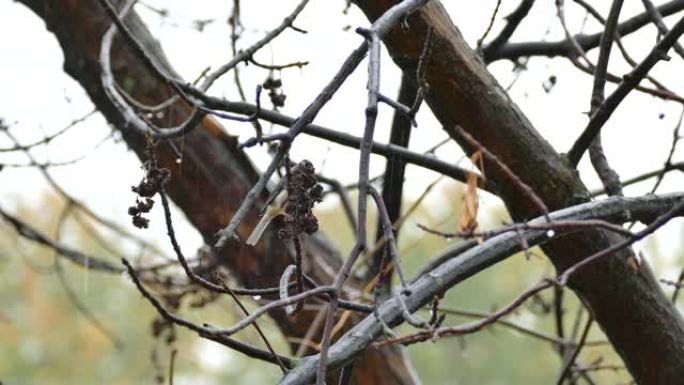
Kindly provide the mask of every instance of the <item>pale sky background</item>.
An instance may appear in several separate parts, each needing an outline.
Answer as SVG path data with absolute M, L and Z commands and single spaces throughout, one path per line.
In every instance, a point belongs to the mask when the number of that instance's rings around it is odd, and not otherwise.
M 26 144 L 58 130 L 94 108 L 81 87 L 62 71 L 63 56 L 55 38 L 45 28 L 44 23 L 27 8 L 11 0 L 0 0 L 0 118 L 12 125 L 12 132 Z M 260 62 L 277 64 L 305 60 L 311 63 L 303 69 L 288 69 L 281 73 L 287 98 L 284 113 L 297 117 L 334 74 L 345 57 L 362 41 L 352 30 L 369 23 L 354 6 L 347 15 L 343 15 L 344 0 L 312 0 L 294 24 L 310 32 L 304 35 L 288 30 L 255 56 Z M 134 229 L 125 210 L 136 198 L 129 188 L 143 176 L 137 159 L 120 140 L 109 140 L 93 151 L 93 147 L 111 132 L 101 116 L 96 114 L 48 146 L 32 151 L 40 160 L 65 161 L 89 153 L 86 159 L 73 166 L 51 169 L 51 173 L 70 193 L 86 202 L 97 212 Z M 586 124 L 592 78 L 576 69 L 565 59 L 532 58 L 509 94 L 536 127 L 559 152 L 567 151 Z M 227 18 L 231 11 L 232 1 L 149 0 L 146 4 L 168 10 L 169 16 L 163 19 L 140 3 L 136 8 L 162 45 L 173 66 L 185 79 L 193 79 L 207 66 L 217 67 L 231 58 Z M 623 179 L 662 167 L 670 145 L 672 132 L 683 106 L 633 91 L 602 130 L 606 155 Z M 367 71 L 363 63 L 316 119 L 316 123 L 360 136 L 363 128 Z M 355 181 L 358 170 L 357 152 L 302 135 L 293 146 L 293 159 L 308 157 L 321 172 L 348 182 Z M 251 0 L 242 2 L 242 20 L 246 28 L 239 46 L 246 47 L 282 21 L 299 0 Z M 19 204 L 31 206 L 47 188 L 36 170 L 6 168 L 0 172 L 0 206 L 12 210 Z M 445 0 L 445 6 L 471 46 L 482 35 L 496 2 L 492 0 L 472 2 Z M 553 1 L 538 1 L 514 36 L 512 41 L 555 40 L 563 38 Z M 411 150 L 424 151 L 447 136 L 424 105 L 411 141 Z M 665 262 L 675 262 L 684 228 L 680 221 L 674 221 L 653 238 Z M 684 94 L 684 62 L 674 53 L 670 62 L 658 64 L 652 74 L 677 93 Z M 655 42 L 655 27 L 649 26 L 623 40 L 637 61 L 645 56 Z M 410 166 L 407 175 L 407 196 L 416 196 L 437 174 Z M 400 73 L 384 54 L 381 90 L 386 95 L 395 97 Z M 267 71 L 250 66 L 241 70 L 246 91 L 253 99 L 254 87 L 265 79 Z M 168 248 L 159 211 L 152 218 L 152 229 L 137 233 Z M 192 251 L 202 244 L 195 230 L 177 220 L 184 249 Z M 571 2 L 565 2 L 570 29 L 578 33 L 585 19 L 585 11 Z M 503 86 L 511 83 L 513 64 L 504 60 L 488 66 Z M 381 105 L 376 140 L 386 142 L 393 110 Z M 211 93 L 237 100 L 232 75 L 227 75 L 212 88 Z M 683 173 L 672 172 L 658 192 L 682 191 L 684 184 Z M 580 168 L 582 178 L 592 189 L 601 186 L 585 155 Z M 225 122 L 226 130 L 244 140 L 254 133 L 249 124 Z M 454 162 L 463 155 L 455 145 L 449 145 L 436 152 L 444 160 Z M 622 20 L 644 10 L 640 0 L 625 1 Z M 628 68 L 615 48 L 610 70 L 623 75 Z M 264 168 L 269 159 L 259 148 L 249 152 L 258 167 Z M 26 163 L 25 156 L 0 153 L 0 163 Z M 639 195 L 650 189 L 653 181 L 626 189 L 626 195 Z M 380 157 L 373 157 L 371 176 L 381 173 L 385 164 Z M 499 15 L 509 14 L 519 1 L 505 0 Z M 549 94 L 541 85 L 552 75 L 559 80 Z M 197 19 L 212 20 L 200 34 L 192 25 Z M 483 194 L 484 206 L 501 205 L 498 199 Z M 610 1 L 598 1 L 596 7 L 606 16 Z M 595 32 L 598 25 L 589 18 L 584 31 Z M 677 270 L 667 268 L 662 277 L 676 279 Z M 673 160 L 684 160 L 684 149 L 681 145 Z M 490 37 L 495 35 L 503 24 L 500 16 Z M 0 148 L 12 145 L 0 134 Z M 431 202 L 438 210 L 439 196 Z M 589 56 L 595 60 L 598 51 L 594 49 Z M 266 94 L 262 103 L 270 107 Z M 665 20 L 670 26 L 676 19 Z M 609 83 L 608 92 L 615 88 Z

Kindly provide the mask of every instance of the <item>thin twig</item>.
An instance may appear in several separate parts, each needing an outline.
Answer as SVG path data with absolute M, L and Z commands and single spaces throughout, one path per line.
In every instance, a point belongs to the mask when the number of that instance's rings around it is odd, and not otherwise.
M 554 41 L 533 41 L 514 43 L 507 43 L 502 45 L 497 49 L 491 51 L 489 55 L 485 57 L 487 64 L 500 59 L 516 60 L 524 57 L 535 56 L 546 56 L 550 57 L 561 56 L 568 56 L 573 54 L 574 49 L 568 39 Z M 643 12 L 619 24 L 618 29 L 619 35 L 624 37 L 637 31 L 643 27 L 651 23 L 651 19 L 647 13 Z M 584 51 L 588 51 L 599 46 L 602 32 L 598 32 L 590 35 L 582 34 L 572 36 L 580 45 Z M 657 7 L 658 10 L 664 17 L 676 14 L 684 9 L 684 1 L 680 0 L 672 0 Z
M 650 0 L 641 0 L 649 16 L 661 35 L 666 35 L 669 31 L 669 30 L 663 19 L 662 15 L 659 11 Z M 674 51 L 681 57 L 684 59 L 684 48 L 680 43 L 675 43 L 673 46 Z
M 470 171 L 452 165 L 433 156 L 416 153 L 403 147 L 391 144 L 386 144 L 374 141 L 371 148 L 372 153 L 386 157 L 395 157 L 408 163 L 434 171 L 461 182 L 466 182 Z M 307 124 L 301 129 L 302 133 L 320 138 L 341 145 L 359 149 L 362 139 L 344 132 L 313 124 Z M 185 86 L 186 91 L 201 100 L 207 108 L 214 110 L 220 110 L 247 115 L 253 114 L 256 108 L 253 104 L 238 102 L 231 102 L 223 99 L 200 94 L 190 86 Z M 282 126 L 290 127 L 298 120 L 278 112 L 262 108 L 258 118 Z M 485 180 L 478 175 L 478 186 L 496 195 L 498 189 L 492 180 Z M 277 140 L 288 140 L 288 134 L 284 133 Z M 252 144 L 257 144 L 260 140 L 254 140 Z M 269 139 L 265 138 L 261 142 Z
M 215 341 L 220 343 L 252 358 L 275 364 L 281 363 L 288 368 L 294 367 L 294 360 L 286 356 L 278 355 L 277 359 L 269 352 L 219 334 L 214 329 L 210 328 L 205 325 L 201 326 L 186 320 L 169 312 L 143 285 L 135 270 L 126 259 L 122 259 L 122 263 L 126 266 L 128 273 L 138 290 L 153 306 L 163 318 L 168 320 L 173 323 L 187 328 L 197 333 L 201 336 Z
M 668 34 L 663 37 L 640 64 L 624 77 L 623 81 L 618 87 L 596 110 L 592 116 L 586 128 L 574 143 L 567 156 L 572 165 L 576 166 L 584 153 L 603 126 L 624 99 L 638 84 L 659 61 L 667 59 L 666 53 L 683 33 L 684 35 L 684 18 L 681 18 L 673 27 Z
M 412 294 L 406 298 L 406 304 L 411 312 L 428 304 L 434 297 L 446 291 L 471 276 L 517 252 L 520 248 L 519 238 L 517 234 L 503 234 L 468 249 L 457 258 L 450 259 L 424 275 L 409 286 Z M 617 223 L 630 221 L 640 218 L 651 217 L 656 213 L 661 213 L 671 208 L 674 203 L 682 201 L 682 194 L 674 194 L 664 197 L 651 196 L 636 198 L 610 198 L 603 201 L 587 203 L 548 214 L 553 221 L 570 219 L 579 220 L 592 218 L 607 220 Z M 370 315 L 348 331 L 329 348 L 328 365 L 342 365 L 369 346 L 383 330 L 378 317 L 387 325 L 395 326 L 401 323 L 403 319 L 401 306 L 395 298 L 390 298 L 378 308 L 377 315 Z M 315 378 L 321 355 L 307 358 L 281 380 L 281 385 L 308 384 Z M 529 245 L 534 246 L 547 238 L 542 230 L 537 233 L 524 235 Z M 543 216 L 529 222 L 534 225 L 548 222 L 547 217 Z
M 594 81 L 590 106 L 590 116 L 594 113 L 605 100 L 605 86 L 611 49 L 618 23 L 619 17 L 623 4 L 623 0 L 613 0 L 602 37 L 599 52 L 599 56 L 594 73 Z M 601 135 L 599 131 L 595 137 L 589 148 L 591 162 L 594 168 L 606 189 L 609 196 L 615 195 L 619 196 L 623 195 L 619 176 L 615 170 L 611 168 L 605 155 L 601 141 Z
M 244 314 L 249 317 L 250 313 L 242 303 L 237 295 L 231 288 L 226 285 L 216 285 L 196 275 L 189 267 L 176 238 L 170 211 L 169 203 L 164 190 L 164 186 L 159 186 L 159 194 L 161 198 L 164 211 L 165 221 L 169 238 L 177 257 L 187 276 L 195 283 L 209 290 L 229 294 Z M 255 329 L 271 354 L 275 359 L 283 372 L 286 373 L 286 368 L 279 358 L 266 336 L 255 321 L 253 325 Z
M 588 265 L 600 259 L 611 255 L 617 251 L 625 248 L 642 239 L 657 230 L 673 218 L 682 214 L 684 210 L 684 198 L 675 204 L 666 212 L 658 217 L 651 223 L 643 229 L 635 234 L 631 237 L 613 245 L 586 258 L 576 263 L 567 269 L 559 276 L 557 280 L 563 286 L 571 276 Z
M 557 385 L 562 385 L 565 379 L 569 374 L 570 370 L 578 356 L 581 350 L 585 345 L 589 332 L 593 323 L 593 318 L 590 314 L 588 319 L 586 323 L 579 341 L 577 345 L 568 359 L 564 364 L 564 365 L 558 380 L 557 381 Z
M 534 0 L 522 0 L 517 8 L 512 13 L 505 17 L 507 23 L 498 35 L 488 44 L 482 50 L 484 60 L 487 61 L 487 58 L 494 52 L 509 41 L 515 31 L 523 20 L 528 14 L 534 3 Z
M 537 208 L 541 214 L 547 214 L 549 211 L 546 205 L 539 196 L 535 193 L 533 189 L 523 181 L 504 163 L 494 154 L 486 148 L 464 129 L 460 127 L 455 127 L 456 130 L 459 136 L 460 136 L 472 146 L 481 151 L 487 160 L 498 167 L 501 172 L 505 175 L 509 182 L 516 186 Z
M 674 165 L 672 162 L 673 157 L 677 148 L 679 141 L 684 137 L 679 134 L 684 116 L 684 107 L 681 112 L 677 123 L 672 135 L 672 140 L 667 158 L 664 163 L 664 165 L 660 172 L 658 173 L 656 181 L 650 192 L 651 194 L 655 193 L 658 188 L 663 180 L 666 172 L 670 170 Z
M 395 223 L 401 214 L 406 163 L 390 155 L 386 163 L 382 187 L 382 201 L 384 202 L 390 224 Z M 394 115 L 390 132 L 389 144 L 408 148 L 411 134 L 411 118 L 397 111 Z M 412 84 L 410 79 L 404 75 L 402 78 L 397 102 L 407 104 L 413 102 L 418 94 L 416 87 Z M 380 248 L 369 257 L 369 268 L 367 277 L 372 277 L 380 271 L 380 261 L 385 248 Z M 376 242 L 384 237 L 383 222 L 378 220 L 376 232 Z M 391 280 L 384 286 L 385 294 L 389 293 L 391 286 Z M 398 228 L 391 228 L 396 241 L 398 233 Z
M 479 238 L 481 237 L 486 239 L 507 232 L 537 230 L 547 230 L 550 237 L 554 236 L 553 230 L 571 230 L 573 229 L 580 230 L 588 228 L 600 228 L 632 238 L 635 234 L 621 226 L 602 220 L 588 219 L 590 220 L 580 220 L 556 221 L 537 225 L 533 225 L 529 223 L 516 223 L 499 227 L 491 230 L 483 231 L 472 231 L 444 232 L 432 229 L 420 224 L 416 225 L 421 229 L 425 231 L 448 239 L 455 238 Z
M 423 331 L 405 336 L 387 339 L 377 343 L 374 345 L 377 347 L 398 343 L 408 345 L 424 341 L 430 339 L 434 340 L 442 337 L 469 334 L 479 331 L 497 322 L 498 320 L 514 311 L 523 304 L 526 300 L 540 292 L 554 285 L 553 280 L 544 280 L 543 282 L 526 291 L 509 304 L 487 317 L 470 323 L 453 327 L 446 327 Z
M 10 224 L 18 234 L 28 239 L 48 247 L 52 249 L 60 255 L 72 262 L 80 266 L 95 270 L 111 273 L 120 273 L 124 270 L 115 265 L 98 258 L 88 255 L 52 240 L 36 229 L 27 224 L 18 218 L 10 214 L 0 207 L 0 217 Z
M 477 44 L 478 51 L 481 53 L 483 52 L 483 43 L 484 41 L 491 31 L 494 24 L 500 8 L 502 2 L 501 0 L 497 0 L 494 11 L 493 11 L 491 16 L 487 27 L 480 38 L 478 39 Z

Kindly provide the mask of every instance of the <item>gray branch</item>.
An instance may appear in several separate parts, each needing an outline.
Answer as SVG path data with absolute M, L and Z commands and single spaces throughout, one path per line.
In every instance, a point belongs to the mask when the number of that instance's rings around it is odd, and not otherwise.
M 405 297 L 405 302 L 412 313 L 431 301 L 434 295 L 438 295 L 490 266 L 506 259 L 521 249 L 521 236 L 530 247 L 549 240 L 545 230 L 532 230 L 521 235 L 515 232 L 507 233 L 491 238 L 480 245 L 470 248 L 457 258 L 451 259 L 421 277 L 409 286 L 410 296 Z M 673 205 L 684 198 L 684 192 L 668 195 L 631 198 L 616 197 L 596 202 L 591 202 L 557 211 L 549 214 L 551 220 L 575 220 L 598 219 L 619 223 L 642 219 L 648 220 L 671 209 Z M 367 317 L 344 335 L 328 351 L 328 365 L 332 367 L 340 367 L 349 363 L 371 344 L 382 331 L 382 324 L 372 315 Z M 283 385 L 308 384 L 315 376 L 319 356 L 315 355 L 307 358 L 283 378 L 279 384 Z M 403 322 L 402 307 L 395 297 L 384 302 L 376 312 L 383 322 L 391 326 L 397 326 Z M 540 217 L 529 222 L 530 226 L 548 223 L 546 217 Z

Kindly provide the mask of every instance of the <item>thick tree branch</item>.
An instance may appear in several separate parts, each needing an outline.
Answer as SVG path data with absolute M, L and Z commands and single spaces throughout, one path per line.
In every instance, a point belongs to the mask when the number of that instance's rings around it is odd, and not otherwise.
M 167 192 L 208 244 L 214 244 L 216 233 L 238 209 L 241 197 L 245 196 L 259 176 L 249 160 L 239 148 L 235 138 L 227 134 L 214 118 L 205 117 L 197 127 L 183 137 L 182 153 L 176 153 L 174 141 L 164 142 L 156 147 L 159 166 L 172 172 Z M 96 106 L 114 126 L 118 128 L 129 147 L 144 158 L 147 150 L 147 138 L 129 125 L 121 112 L 106 95 L 101 82 L 100 45 L 104 33 L 111 24 L 111 19 L 92 1 L 26 0 L 22 1 L 45 21 L 47 26 L 56 36 L 64 52 L 66 72 L 82 85 Z M 248 247 L 235 244 L 216 253 L 221 263 L 228 267 L 244 288 L 269 288 L 278 286 L 280 275 L 292 259 L 287 247 L 278 239 L 274 231 L 267 230 L 257 247 Z M 110 59 L 113 74 L 118 83 L 127 85 L 126 92 L 137 101 L 147 105 L 156 105 L 165 102 L 175 95 L 168 84 L 151 75 L 141 59 L 132 48 L 115 37 Z M 380 352 L 369 352 L 360 357 L 353 375 L 357 384 L 404 384 L 412 378 L 406 366 L 403 354 L 395 349 L 387 349 Z M 145 50 L 166 74 L 174 74 L 160 47 L 134 12 L 123 21 Z M 294 317 L 287 317 L 281 309 L 269 313 L 286 336 L 304 337 L 316 312 L 303 311 Z M 340 260 L 337 253 L 322 236 L 314 236 L 306 244 L 305 253 L 333 269 L 338 268 Z M 191 114 L 191 108 L 181 102 L 167 104 L 162 120 L 153 119 L 150 123 L 164 126 L 181 124 Z M 257 210 L 251 210 L 236 230 L 245 239 L 259 220 Z M 329 279 L 325 271 L 307 258 L 303 268 L 318 281 L 325 282 Z M 255 197 L 262 203 L 267 197 L 265 193 Z M 388 371 L 396 372 L 397 376 L 383 376 Z
M 427 30 L 433 30 L 433 54 L 426 63 L 425 80 L 430 86 L 424 99 L 449 134 L 470 153 L 476 149 L 460 137 L 454 128 L 460 126 L 502 162 L 540 197 L 549 209 L 555 210 L 589 200 L 589 194 L 571 165 L 544 140 L 503 90 L 464 40 L 439 1 L 433 0 L 408 19 L 409 31 L 395 29 L 384 41 L 390 54 L 406 75 L 413 76 Z M 572 278 L 568 284 L 584 301 L 637 381 L 646 384 L 676 383 L 684 374 L 681 361 L 676 358 L 684 356 L 684 321 L 663 293 L 647 266 L 636 271 L 628 261 L 635 258 L 631 250 L 620 250 L 621 258 L 608 258 L 595 263 Z M 603 230 L 591 229 L 556 238 L 542 247 L 560 272 L 586 257 L 623 241 L 624 237 Z M 484 165 L 486 175 L 501 186 L 499 195 L 517 222 L 540 214 L 538 207 L 508 181 L 504 172 L 486 161 Z M 358 5 L 372 21 L 390 5 L 390 0 L 377 1 L 356 1 Z M 617 29 L 623 37 L 641 23 L 630 19 Z M 677 7 L 684 7 L 684 0 L 667 5 L 673 13 Z M 643 25 L 651 20 L 644 15 Z M 672 43 L 664 40 L 660 44 Z
M 434 295 L 440 295 L 450 288 L 488 267 L 505 259 L 521 250 L 521 236 L 525 239 L 530 246 L 538 244 L 549 240 L 544 230 L 534 230 L 522 235 L 515 232 L 511 232 L 494 237 L 462 253 L 458 258 L 449 260 L 423 276 L 408 287 L 412 295 L 405 298 L 406 306 L 413 312 L 430 303 Z M 592 202 L 564 209 L 550 214 L 552 220 L 567 220 L 600 219 L 613 222 L 625 222 L 640 218 L 645 220 L 668 211 L 674 204 L 683 202 L 684 194 L 679 194 L 633 198 L 623 198 L 617 197 L 598 202 Z M 329 364 L 333 367 L 343 366 L 357 354 L 371 344 L 382 332 L 382 326 L 375 316 L 369 315 L 337 341 L 329 350 Z M 283 378 L 279 385 L 307 384 L 315 374 L 318 356 L 314 356 L 306 359 Z M 388 325 L 395 326 L 403 322 L 402 307 L 397 299 L 393 298 L 386 301 L 378 310 L 379 317 Z M 530 221 L 530 225 L 541 225 L 548 222 L 545 216 Z

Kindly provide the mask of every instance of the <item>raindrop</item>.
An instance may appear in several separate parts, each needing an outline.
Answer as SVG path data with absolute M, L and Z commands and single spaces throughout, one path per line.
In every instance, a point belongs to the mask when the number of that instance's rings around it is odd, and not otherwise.
M 263 297 L 260 295 L 255 295 L 251 297 L 253 298 L 253 299 L 257 301 L 261 299 Z
M 546 233 L 547 237 L 549 238 L 553 238 L 555 235 L 555 231 L 553 229 L 549 229 Z
M 164 116 L 164 112 L 162 111 L 160 111 L 156 113 L 156 118 L 158 119 L 162 119 Z
M 182 158 L 177 158 L 175 162 L 178 164 L 181 164 L 182 162 Z

